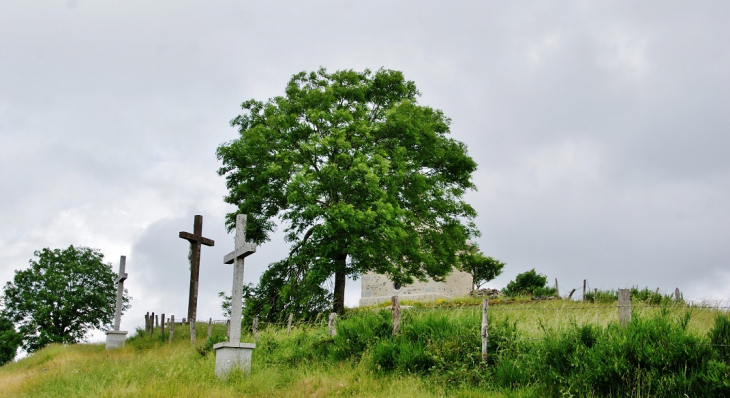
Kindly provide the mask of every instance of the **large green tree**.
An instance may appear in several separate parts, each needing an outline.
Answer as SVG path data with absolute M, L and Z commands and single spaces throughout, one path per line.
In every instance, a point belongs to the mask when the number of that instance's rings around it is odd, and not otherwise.
M 401 72 L 381 69 L 376 72 L 344 70 L 331 73 L 322 68 L 316 72 L 295 74 L 286 86 L 285 95 L 272 98 L 265 102 L 250 99 L 242 104 L 244 112 L 231 121 L 241 137 L 218 147 L 217 155 L 222 164 L 218 174 L 225 176 L 228 190 L 225 201 L 237 207 L 237 212 L 228 214 L 228 228 L 233 229 L 236 213 L 248 213 L 247 238 L 258 244 L 268 241 L 279 217 L 286 225 L 286 239 L 293 243 L 286 264 L 306 264 L 307 283 L 321 283 L 334 275 L 333 309 L 338 312 L 343 311 L 346 277 L 370 271 L 386 274 L 395 282 L 407 283 L 428 277 L 440 281 L 458 262 L 457 254 L 465 250 L 467 240 L 479 234 L 472 220 L 477 212 L 463 200 L 466 190 L 475 189 L 471 176 L 476 167 L 464 144 L 449 137 L 449 119 L 440 111 L 417 103 L 418 92 L 414 82 L 405 80 Z
M 51 343 L 74 343 L 80 341 L 87 332 L 93 329 L 110 328 L 113 320 L 116 301 L 115 274 L 112 270 L 112 265 L 103 263 L 103 254 L 96 250 L 85 247 L 70 246 L 64 250 L 47 248 L 34 252 L 35 258 L 29 261 L 31 267 L 15 272 L 14 280 L 5 285 L 2 300 L 4 314 L 15 324 L 23 340 L 23 348 L 30 352 L 37 350 Z M 125 294 L 123 310 L 128 308 L 129 297 Z

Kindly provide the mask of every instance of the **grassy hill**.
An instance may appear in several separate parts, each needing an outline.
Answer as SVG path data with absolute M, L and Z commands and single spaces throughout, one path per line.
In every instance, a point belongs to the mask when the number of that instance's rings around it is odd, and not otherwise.
M 337 322 L 337 336 L 330 337 L 325 323 L 297 324 L 289 337 L 283 325 L 263 324 L 254 352 L 251 376 L 235 374 L 223 382 L 215 377 L 212 344 L 225 338 L 225 325 L 215 325 L 211 340 L 200 339 L 194 348 L 185 329 L 178 326 L 172 345 L 156 331 L 152 337 L 138 331 L 122 350 L 106 351 L 103 344 L 51 345 L 15 363 L 0 367 L 0 389 L 3 397 L 140 397 L 312 396 L 415 397 L 445 396 L 468 397 L 600 396 L 730 396 L 730 317 L 722 311 L 683 305 L 634 303 L 632 324 L 625 328 L 618 327 L 616 304 L 588 304 L 565 301 L 528 302 L 507 304 L 491 303 L 489 315 L 489 356 L 487 362 L 481 360 L 480 339 L 481 310 L 476 300 L 460 300 L 429 306 L 415 303 L 403 312 L 402 333 L 392 337 L 389 308 L 352 310 Z M 197 335 L 205 337 L 208 325 L 198 324 Z M 253 341 L 251 334 L 241 340 Z

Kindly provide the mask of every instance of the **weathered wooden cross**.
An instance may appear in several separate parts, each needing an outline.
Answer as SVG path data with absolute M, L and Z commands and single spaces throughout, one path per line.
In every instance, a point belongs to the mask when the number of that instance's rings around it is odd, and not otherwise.
M 188 232 L 180 232 L 178 237 L 190 241 L 190 286 L 189 291 L 188 320 L 191 326 L 191 342 L 195 340 L 194 332 L 194 328 L 197 312 L 197 305 L 200 261 L 201 244 L 208 246 L 214 246 L 214 241 L 202 236 L 202 231 L 203 217 L 200 215 L 195 215 L 194 220 L 194 229 L 192 234 Z

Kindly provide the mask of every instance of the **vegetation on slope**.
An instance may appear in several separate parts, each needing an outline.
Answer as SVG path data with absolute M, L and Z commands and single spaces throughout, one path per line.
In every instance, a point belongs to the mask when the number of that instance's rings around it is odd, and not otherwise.
M 730 338 L 730 316 L 723 312 L 681 305 L 675 307 L 635 305 L 632 322 L 625 329 L 616 325 L 616 306 L 560 301 L 489 306 L 489 360 L 481 361 L 479 330 L 482 310 L 472 301 L 445 302 L 433 309 L 419 304 L 403 311 L 402 333 L 392 337 L 390 311 L 375 308 L 351 311 L 337 323 L 337 335 L 331 338 L 324 323 L 297 325 L 289 337 L 283 325 L 262 323 L 250 378 L 237 374 L 222 382 L 215 377 L 213 343 L 224 338 L 225 326 L 217 324 L 210 342 L 200 339 L 196 349 L 190 346 L 184 328 L 177 328 L 175 342 L 170 345 L 160 335 L 131 337 L 124 349 L 106 352 L 101 345 L 50 346 L 23 360 L 0 368 L 0 384 L 6 396 L 70 397 L 75 396 L 341 396 L 607 396 L 730 396 L 728 349 Z M 199 324 L 198 336 L 205 336 L 205 325 Z M 243 341 L 254 341 L 252 335 L 245 335 Z

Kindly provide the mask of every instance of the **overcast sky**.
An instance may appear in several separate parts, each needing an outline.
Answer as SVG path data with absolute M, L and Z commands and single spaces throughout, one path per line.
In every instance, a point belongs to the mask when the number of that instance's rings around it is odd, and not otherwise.
M 282 95 L 287 80 L 298 71 L 380 68 L 399 70 L 423 92 L 419 103 L 443 110 L 452 120 L 452 137 L 465 143 L 479 167 L 473 178 L 479 190 L 466 198 L 479 212 L 476 222 L 483 235 L 477 241 L 485 253 L 508 263 L 503 274 L 487 286 L 501 288 L 517 274 L 533 268 L 559 282 L 564 295 L 587 279 L 590 288 L 657 287 L 667 293 L 679 287 L 687 298 L 730 299 L 730 24 L 730 3 L 723 1 L 684 2 L 674 1 L 613 2 L 603 1 L 521 2 L 335 1 L 144 1 L 3 1 L 0 7 L 0 281 L 3 286 L 43 247 L 87 246 L 99 249 L 117 270 L 120 255 L 126 255 L 132 308 L 122 319 L 122 331 L 142 326 L 145 311 L 186 316 L 188 283 L 188 242 L 178 238 L 179 231 L 192 231 L 194 214 L 204 215 L 203 235 L 215 240 L 215 247 L 202 249 L 198 318 L 222 319 L 218 291 L 230 292 L 232 269 L 221 260 L 235 243 L 224 227 L 223 216 L 234 209 L 221 199 L 227 193 L 215 154 L 216 147 L 238 136 L 228 122 L 240 112 L 240 102 Z M 246 259 L 245 283 L 254 283 L 267 266 L 289 250 L 280 233 Z M 360 280 L 347 283 L 347 306 L 358 305 Z

